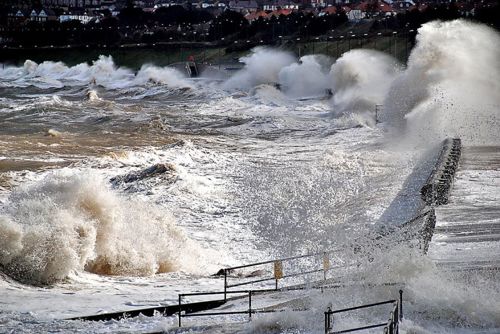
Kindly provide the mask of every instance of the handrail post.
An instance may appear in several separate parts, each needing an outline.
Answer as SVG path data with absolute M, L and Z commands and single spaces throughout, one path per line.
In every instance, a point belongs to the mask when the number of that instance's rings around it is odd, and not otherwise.
M 330 329 L 331 329 L 331 318 L 332 312 L 331 314 L 331 309 L 329 306 L 326 313 L 325 311 L 325 334 L 328 334 Z
M 399 320 L 402 321 L 403 317 L 403 289 L 399 290 L 399 296 L 400 294 L 399 303 Z
M 178 303 L 179 307 L 178 312 L 178 327 L 181 327 L 181 311 L 182 313 L 181 304 L 181 294 L 179 294 L 178 297 Z
M 327 327 L 327 321 L 328 313 L 326 312 L 324 312 L 324 325 L 325 331 L 324 329 L 325 334 L 327 334 L 328 330 Z
M 327 277 L 327 271 L 328 271 L 330 266 L 330 262 L 328 257 L 328 253 L 327 252 L 323 252 L 323 265 L 324 281 L 326 281 Z
M 227 271 L 228 270 L 224 269 L 224 301 L 226 301 L 227 297 L 226 298 L 227 290 Z
M 397 328 L 397 325 L 399 321 L 399 304 L 400 303 L 396 302 L 393 308 L 393 320 L 395 328 Z
M 252 294 L 252 290 L 251 290 L 247 293 L 249 293 L 249 320 L 251 320 L 252 316 L 252 298 L 251 300 Z

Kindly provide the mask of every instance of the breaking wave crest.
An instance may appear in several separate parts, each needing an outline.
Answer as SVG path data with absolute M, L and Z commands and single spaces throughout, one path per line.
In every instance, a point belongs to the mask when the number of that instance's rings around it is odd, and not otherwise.
M 391 56 L 375 50 L 358 49 L 347 52 L 334 62 L 328 72 L 328 58 L 320 55 L 306 56 L 298 60 L 289 53 L 268 48 L 255 48 L 250 56 L 241 58 L 246 67 L 224 83 L 223 89 L 251 89 L 263 84 L 276 84 L 287 97 L 295 98 L 321 96 L 328 88 L 331 92 L 332 113 L 336 118 L 368 126 L 375 125 L 375 105 L 384 105 L 380 120 L 387 122 L 398 134 L 402 134 L 412 143 L 426 142 L 430 139 L 435 141 L 448 137 L 460 137 L 468 144 L 492 144 L 500 142 L 498 111 L 500 107 L 500 36 L 492 28 L 462 20 L 444 22 L 429 22 L 419 29 L 416 46 L 411 53 L 406 70 Z
M 0 268 L 10 276 L 24 282 L 38 284 L 49 284 L 65 278 L 73 271 L 85 270 L 96 274 L 113 275 L 143 276 L 180 270 L 193 272 L 200 250 L 174 224 L 173 218 L 155 206 L 140 203 L 118 196 L 109 189 L 98 175 L 90 174 L 82 174 L 76 175 L 67 171 L 62 171 L 47 176 L 43 181 L 18 189 L 11 194 L 9 211 L 0 216 Z
M 19 87 L 35 86 L 42 89 L 53 88 L 61 88 L 65 86 L 77 86 L 93 84 L 101 86 L 108 89 L 120 89 L 144 85 L 149 83 L 165 85 L 171 88 L 191 88 L 192 86 L 181 72 L 173 68 L 165 67 L 164 68 L 151 65 L 143 65 L 141 69 L 136 73 L 129 69 L 116 66 L 111 56 L 101 56 L 90 65 L 83 63 L 69 67 L 61 62 L 45 61 L 39 64 L 30 60 L 26 60 L 23 67 L 7 67 L 0 70 L 0 79 L 8 81 L 10 86 Z
M 361 125 L 373 125 L 375 121 L 374 112 L 377 104 L 382 104 L 392 82 L 401 71 L 401 65 L 390 56 L 374 50 L 354 50 L 346 53 L 334 62 L 329 57 L 322 55 L 311 55 L 303 56 L 298 60 L 290 54 L 282 51 L 259 47 L 254 49 L 250 55 L 240 60 L 246 64 L 243 69 L 225 82 L 222 87 L 229 90 L 235 89 L 256 90 L 264 84 L 276 85 L 285 96 L 294 99 L 331 97 L 333 108 L 332 114 L 350 124 Z
M 353 50 L 346 53 L 333 64 L 330 71 L 333 95 L 332 102 L 335 115 L 358 114 L 368 114 L 368 119 L 375 121 L 373 117 L 376 105 L 383 103 L 385 97 L 391 86 L 391 83 L 399 72 L 401 67 L 392 57 L 381 52 L 373 50 Z
M 279 73 L 279 83 L 283 91 L 288 95 L 295 97 L 304 97 L 323 96 L 326 94 L 326 90 L 330 87 L 330 82 L 328 73 L 331 62 L 328 57 L 319 55 L 309 55 L 301 57 L 298 63 L 294 63 L 281 69 Z

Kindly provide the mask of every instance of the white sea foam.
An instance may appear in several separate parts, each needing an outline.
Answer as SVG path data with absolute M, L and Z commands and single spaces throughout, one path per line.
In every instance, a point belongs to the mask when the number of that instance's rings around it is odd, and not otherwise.
M 265 105 L 272 106 L 285 106 L 290 104 L 290 100 L 284 95 L 282 91 L 271 85 L 263 84 L 257 86 L 251 90 L 251 96 L 255 97 L 261 103 Z
M 98 95 L 97 91 L 90 89 L 86 94 L 87 98 L 89 102 L 99 102 L 103 100 L 98 96 Z
M 500 38 L 497 32 L 485 26 L 461 20 L 445 22 L 430 22 L 421 27 L 417 36 L 417 44 L 410 56 L 407 69 L 395 81 L 386 99 L 384 120 L 388 121 L 411 142 L 423 144 L 446 137 L 461 137 L 465 144 L 485 144 L 498 143 L 500 139 L 499 125 L 500 95 Z
M 193 86 L 187 82 L 184 75 L 180 71 L 176 69 L 167 67 L 163 68 L 151 65 L 143 65 L 139 72 L 137 74 L 135 79 L 135 83 L 140 84 L 145 84 L 149 82 L 168 85 L 169 87 L 180 88 L 187 88 Z
M 9 210 L 0 217 L 1 238 L 0 257 L 4 272 L 18 279 L 31 283 L 50 283 L 65 278 L 71 271 L 86 270 L 97 274 L 140 276 L 179 270 L 192 271 L 197 266 L 201 252 L 175 225 L 172 217 L 153 205 L 142 204 L 119 196 L 112 192 L 97 174 L 76 174 L 64 170 L 47 176 L 42 181 L 19 189 L 11 194 Z

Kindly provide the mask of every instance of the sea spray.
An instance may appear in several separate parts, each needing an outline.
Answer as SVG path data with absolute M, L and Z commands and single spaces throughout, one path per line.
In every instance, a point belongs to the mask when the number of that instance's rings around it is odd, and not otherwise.
M 295 62 L 281 69 L 279 73 L 279 82 L 281 89 L 289 96 L 298 98 L 315 96 L 317 97 L 326 95 L 327 90 L 330 86 L 330 81 L 328 75 L 328 70 L 331 63 L 326 56 L 316 55 L 309 55 L 301 58 L 299 62 Z
M 230 78 L 222 84 L 222 87 L 229 90 L 234 89 L 242 89 L 247 90 L 261 84 L 273 84 L 278 82 L 278 76 L 281 69 L 295 62 L 295 57 L 291 54 L 287 52 L 275 50 L 268 48 L 258 47 L 253 49 L 251 54 L 240 59 L 241 62 L 245 63 L 245 67 L 240 71 L 236 73 Z
M 382 104 L 386 95 L 390 88 L 392 82 L 402 67 L 391 57 L 378 51 L 372 50 L 362 50 L 358 49 L 347 52 L 332 65 L 330 74 L 333 94 L 332 102 L 334 115 L 339 116 L 349 116 L 356 115 L 364 117 L 368 123 L 375 124 L 375 109 L 377 104 Z
M 134 82 L 139 85 L 149 83 L 163 84 L 175 88 L 192 88 L 193 86 L 186 81 L 185 75 L 178 70 L 173 68 L 165 67 L 164 68 L 151 65 L 143 65 L 137 74 Z
M 85 270 L 98 274 L 115 275 L 141 276 L 178 270 L 193 272 L 201 252 L 174 224 L 173 219 L 159 208 L 121 197 L 110 190 L 98 175 L 91 173 L 76 174 L 65 170 L 47 175 L 43 181 L 14 190 L 9 199 L 10 205 L 6 212 L 0 216 L 0 262 L 3 272 L 26 283 L 47 284 L 63 279 L 72 271 Z M 204 270 L 198 267 L 199 273 Z
M 395 80 L 385 101 L 383 120 L 391 124 L 395 134 L 404 136 L 415 145 L 427 143 L 431 140 L 438 140 L 448 137 L 460 137 L 466 144 L 489 144 L 498 143 L 500 139 L 499 125 L 500 95 L 500 35 L 489 27 L 461 20 L 445 22 L 434 21 L 426 24 L 418 30 L 417 43 L 410 56 L 407 69 Z
M 499 275 L 488 271 L 464 270 L 447 270 L 446 266 L 439 266 L 430 258 L 422 254 L 418 248 L 409 248 L 407 244 L 402 243 L 385 250 L 374 248 L 372 254 L 374 260 L 363 264 L 359 275 L 373 284 L 382 286 L 386 282 L 399 282 L 404 284 L 404 301 L 406 312 L 409 318 L 421 324 L 425 323 L 428 327 L 432 327 L 433 323 L 439 323 L 439 326 L 455 328 L 457 325 L 467 327 L 497 328 L 500 324 L 500 289 L 496 283 Z

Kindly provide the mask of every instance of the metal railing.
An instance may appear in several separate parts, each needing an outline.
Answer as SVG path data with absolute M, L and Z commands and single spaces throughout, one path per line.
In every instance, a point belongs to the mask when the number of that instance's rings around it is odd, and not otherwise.
M 238 291 L 209 292 L 178 294 L 178 326 L 181 327 L 182 325 L 181 319 L 184 317 L 213 316 L 226 315 L 248 314 L 249 320 L 251 320 L 252 314 L 257 313 L 267 313 L 276 312 L 273 310 L 260 310 L 252 309 L 252 295 L 255 294 L 255 291 L 249 290 L 242 290 Z M 218 295 L 222 295 L 226 296 L 226 294 L 247 294 L 248 298 L 248 310 L 238 311 L 214 312 L 192 313 L 187 312 L 196 312 L 200 310 L 192 310 L 184 308 L 184 315 L 183 310 L 182 298 L 188 296 L 199 296 Z M 221 305 L 226 302 L 226 297 L 224 299 L 214 300 L 210 302 L 216 307 Z M 258 292 L 266 292 L 265 289 Z M 267 290 L 268 291 L 275 291 L 273 290 Z
M 325 319 L 324 318 L 325 326 L 325 334 L 336 334 L 353 332 L 376 328 L 380 327 L 384 327 L 384 334 L 399 334 L 399 322 L 403 319 L 403 314 L 402 297 L 403 291 L 399 289 L 399 300 L 390 300 L 369 304 L 348 308 L 336 310 L 331 310 L 330 308 L 324 313 Z M 346 312 L 361 309 L 374 307 L 386 304 L 393 304 L 393 307 L 390 313 L 390 317 L 388 321 L 383 323 L 373 324 L 368 325 L 360 327 L 347 329 L 338 331 L 332 331 L 332 315 L 334 314 Z
M 281 259 L 265 261 L 251 264 L 225 268 L 223 269 L 224 281 L 224 300 L 226 300 L 226 294 L 229 293 L 229 289 L 232 288 L 259 283 L 274 281 L 275 282 L 274 289 L 275 291 L 279 289 L 279 281 L 288 278 L 296 277 L 316 273 L 323 272 L 323 280 L 327 280 L 327 272 L 332 269 L 329 256 L 329 252 L 321 252 L 312 254 L 282 258 Z M 230 273 L 238 269 L 248 268 L 266 265 L 270 264 L 273 264 L 272 277 L 267 277 L 231 284 L 229 284 L 228 280 Z M 322 260 L 320 266 L 316 266 L 307 270 L 295 272 L 286 273 L 283 264 L 294 260 L 303 259 L 307 258 L 321 258 Z

